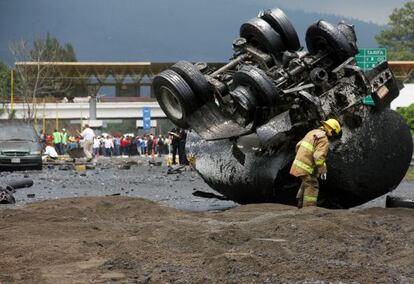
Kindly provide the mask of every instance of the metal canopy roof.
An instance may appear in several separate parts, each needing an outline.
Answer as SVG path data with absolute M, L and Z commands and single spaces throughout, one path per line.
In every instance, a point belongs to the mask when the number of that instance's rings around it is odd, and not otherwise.
M 114 76 L 118 80 L 122 81 L 122 77 L 129 75 L 136 78 L 137 81 L 141 80 L 145 75 L 151 78 L 174 64 L 171 62 L 162 62 L 158 63 L 150 62 L 16 62 L 15 64 L 16 68 L 23 67 L 49 66 L 66 77 L 81 79 L 86 79 L 92 76 L 101 77 L 101 79 L 110 75 Z M 414 61 L 389 61 L 388 63 L 398 79 L 403 80 L 407 79 L 414 70 Z M 226 63 L 208 63 L 209 66 L 220 67 Z
M 51 72 L 45 72 L 44 78 L 50 77 L 52 73 L 55 73 L 63 79 L 70 79 L 82 81 L 96 79 L 98 85 L 108 84 L 108 79 L 112 76 L 115 81 L 120 84 L 124 82 L 128 77 L 133 80 L 136 84 L 148 84 L 154 76 L 174 64 L 169 62 L 156 63 L 152 62 L 15 62 L 15 68 L 33 68 L 33 72 L 36 72 L 35 68 L 50 67 Z M 210 63 L 211 66 L 222 66 L 224 63 Z M 143 82 L 145 78 L 150 81 Z M 93 85 L 95 83 L 89 83 Z
M 414 61 L 389 61 L 388 63 L 394 73 L 395 76 L 400 80 L 407 80 L 414 70 Z

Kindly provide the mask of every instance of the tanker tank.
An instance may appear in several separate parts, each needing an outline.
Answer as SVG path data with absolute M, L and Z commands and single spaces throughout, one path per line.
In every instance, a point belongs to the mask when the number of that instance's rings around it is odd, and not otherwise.
M 390 109 L 390 104 L 398 95 L 403 85 L 396 80 L 386 60 L 367 72 L 356 66 L 355 56 L 358 52 L 357 41 L 353 26 L 341 21 L 337 26 L 320 19 L 308 27 L 305 38 L 307 50 L 301 47 L 298 36 L 292 24 L 282 10 L 276 8 L 260 12 L 258 16 L 241 25 L 240 37 L 233 41 L 234 54 L 231 60 L 223 66 L 215 68 L 205 63 L 195 63 L 181 61 L 156 76 L 153 82 L 153 90 L 159 104 L 170 120 L 180 128 L 192 129 L 187 139 L 188 152 L 196 162 L 196 170 L 209 186 L 230 199 L 240 203 L 275 202 L 294 205 L 301 180 L 288 174 L 295 155 L 295 145 L 309 130 L 319 126 L 321 120 L 332 118 L 339 120 L 342 126 L 342 136 L 331 142 L 327 162 L 329 179 L 320 182 L 318 205 L 329 208 L 348 208 L 359 205 L 389 192 L 396 188 L 405 175 L 411 161 L 413 145 L 410 129 L 399 114 Z

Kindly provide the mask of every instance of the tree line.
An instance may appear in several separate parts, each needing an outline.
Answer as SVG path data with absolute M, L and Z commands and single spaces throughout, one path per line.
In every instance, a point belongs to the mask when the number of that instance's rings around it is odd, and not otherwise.
M 24 104 L 24 119 L 31 121 L 35 116 L 38 99 L 47 96 L 58 96 L 63 97 L 72 90 L 73 85 L 71 80 L 66 78 L 51 65 L 44 65 L 39 62 L 73 62 L 77 61 L 74 49 L 71 43 L 66 43 L 61 45 L 58 39 L 47 33 L 45 38 L 38 37 L 31 43 L 24 39 L 17 40 L 10 43 L 9 48 L 15 62 L 29 62 L 33 63 L 30 67 L 18 65 L 13 69 L 14 74 L 14 85 L 13 89 L 17 98 Z M 0 99 L 2 107 L 0 113 L 8 112 L 9 118 L 14 115 L 6 105 L 10 100 L 11 92 L 11 69 L 4 63 L 0 61 Z

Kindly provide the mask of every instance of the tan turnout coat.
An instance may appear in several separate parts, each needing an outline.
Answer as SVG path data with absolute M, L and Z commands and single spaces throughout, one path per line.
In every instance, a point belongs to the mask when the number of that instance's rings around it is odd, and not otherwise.
M 326 157 L 328 152 L 329 144 L 327 135 L 323 128 L 319 128 L 309 131 L 302 140 L 297 143 L 296 148 L 296 156 L 294 161 L 290 170 L 290 174 L 298 177 L 307 175 L 316 176 L 327 172 L 326 163 Z

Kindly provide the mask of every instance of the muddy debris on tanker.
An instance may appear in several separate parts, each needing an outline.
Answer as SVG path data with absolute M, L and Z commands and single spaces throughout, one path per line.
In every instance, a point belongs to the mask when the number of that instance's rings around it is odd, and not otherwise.
M 188 137 L 187 152 L 196 160 L 196 170 L 208 185 L 229 199 L 243 204 L 257 202 L 275 202 L 292 205 L 296 205 L 296 197 L 301 181 L 288 173 L 295 157 L 295 147 L 308 131 L 319 126 L 321 121 L 334 118 L 342 125 L 341 136 L 330 142 L 327 163 L 328 178 L 320 181 L 318 206 L 330 208 L 347 208 L 359 205 L 389 192 L 396 188 L 405 175 L 411 161 L 413 146 L 410 130 L 403 118 L 389 107 L 404 86 L 396 80 L 386 61 L 366 72 L 356 65 L 355 59 L 358 49 L 354 26 L 341 22 L 335 25 L 323 20 L 311 24 L 305 33 L 306 49 L 302 47 L 295 29 L 282 10 L 276 8 L 262 12 L 256 17 L 242 24 L 240 28 L 240 37 L 233 41 L 234 57 L 226 64 L 218 68 L 204 63 L 193 64 L 182 60 L 154 77 L 153 87 L 157 100 L 165 113 L 178 127 L 192 130 Z

